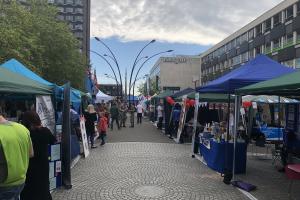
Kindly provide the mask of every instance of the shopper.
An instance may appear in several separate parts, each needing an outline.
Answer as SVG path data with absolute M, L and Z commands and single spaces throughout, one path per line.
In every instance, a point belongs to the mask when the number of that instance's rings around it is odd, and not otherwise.
M 110 109 L 111 121 L 111 125 L 110 127 L 112 131 L 113 129 L 113 125 L 114 121 L 116 121 L 118 128 L 119 129 L 120 129 L 119 118 L 119 110 L 116 104 L 117 103 L 113 103 Z
M 93 105 L 91 103 L 89 106 L 88 104 L 87 111 L 84 115 L 85 119 L 86 132 L 88 137 L 90 138 L 91 148 L 95 148 L 98 147 L 94 145 L 95 127 L 95 122 L 97 122 L 97 115 Z
M 173 125 L 172 123 L 173 127 L 172 125 L 173 128 L 170 133 L 170 137 L 168 138 L 173 139 L 173 135 L 176 135 L 178 130 L 180 117 L 181 111 L 180 105 L 178 103 L 176 104 L 175 104 L 172 114 L 172 119 Z
M 159 103 L 158 107 L 157 105 L 157 113 L 158 121 L 157 128 L 160 130 L 162 130 L 163 114 L 163 108 L 162 103 Z
M 0 155 L 1 159 L 0 172 L 0 200 L 18 200 L 21 192 L 24 186 L 27 171 L 29 163 L 29 158 L 33 156 L 33 149 L 29 131 L 23 125 L 13 122 L 7 121 L 0 112 Z M 0 110 L 1 113 L 1 107 Z
M 129 110 L 130 116 L 130 120 L 131 126 L 129 127 L 133 128 L 134 126 L 134 117 L 135 109 L 133 104 L 130 104 L 129 108 L 128 112 Z
M 150 121 L 152 122 L 156 121 L 154 120 L 155 116 L 154 118 L 155 113 L 155 111 L 154 113 L 155 108 L 153 104 L 150 104 L 149 108 L 150 114 Z
M 33 144 L 33 148 L 35 153 L 34 157 L 30 159 L 25 186 L 21 194 L 21 200 L 50 200 L 52 199 L 49 188 L 49 172 L 48 149 L 48 145 L 52 145 L 56 142 L 56 138 L 52 134 L 48 128 L 42 126 L 40 118 L 35 111 L 29 111 L 24 113 L 22 121 L 23 125 L 30 130 L 30 136 Z
M 127 110 L 128 110 L 127 106 L 124 102 L 121 106 L 120 113 L 121 111 L 121 125 L 119 126 L 126 127 L 127 114 Z
M 140 102 L 136 107 L 137 111 L 137 124 L 141 123 L 140 124 L 142 123 L 143 107 Z
M 108 119 L 105 117 L 105 113 L 103 111 L 100 115 L 100 120 L 98 124 L 98 130 L 100 131 L 100 135 L 101 141 L 102 139 L 101 145 L 104 145 L 105 143 L 105 139 L 107 135 L 108 121 L 107 123 Z

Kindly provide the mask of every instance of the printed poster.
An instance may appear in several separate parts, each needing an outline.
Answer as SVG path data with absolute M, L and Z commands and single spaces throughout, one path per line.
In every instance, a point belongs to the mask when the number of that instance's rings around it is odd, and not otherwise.
M 81 117 L 80 118 L 80 124 L 81 132 L 83 147 L 85 159 L 89 154 L 89 151 L 88 140 L 86 132 L 85 124 L 85 120 L 83 116 Z
M 60 144 L 54 144 L 56 145 L 51 145 L 51 161 L 61 160 L 59 159 L 61 159 Z
M 184 95 L 182 99 L 182 107 L 180 116 L 179 125 L 178 129 L 177 134 L 176 142 L 179 143 L 180 137 L 183 130 L 185 124 L 186 114 L 187 107 L 186 106 L 186 102 L 185 104 L 187 97 L 187 95 Z
M 42 96 L 38 95 L 37 97 L 36 95 L 36 111 L 38 114 L 41 120 L 43 126 L 48 128 L 52 133 L 53 135 L 55 132 L 55 114 L 51 98 L 50 96 Z

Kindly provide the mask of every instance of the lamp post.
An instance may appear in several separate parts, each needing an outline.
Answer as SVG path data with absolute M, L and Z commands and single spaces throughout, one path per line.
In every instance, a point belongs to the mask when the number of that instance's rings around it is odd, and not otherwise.
M 136 57 L 132 67 L 131 74 L 130 72 L 129 86 L 131 86 L 132 82 L 132 78 L 135 67 L 137 63 L 137 61 L 140 55 L 145 48 L 150 45 L 150 44 L 155 42 L 154 38 L 153 40 L 152 40 L 143 47 L 139 52 Z M 129 97 L 130 95 L 131 87 L 130 89 L 129 87 Z
M 119 84 L 117 80 L 117 77 L 113 68 L 109 61 L 103 56 L 95 51 L 91 50 L 89 51 L 95 54 L 104 60 L 109 66 L 114 75 L 118 90 L 117 94 L 118 93 L 120 96 L 119 90 L 118 84 L 119 86 Z M 122 94 L 122 91 L 121 92 Z
M 134 80 L 132 85 L 133 89 L 133 96 L 134 96 L 135 82 L 136 84 L 137 78 L 137 77 L 140 71 L 146 62 L 150 60 L 152 58 L 158 55 L 165 53 L 173 52 L 173 50 L 167 50 L 169 51 L 165 51 L 157 53 L 149 57 L 142 63 L 140 67 L 139 67 Z M 129 92 L 130 90 L 132 88 L 129 88 Z
M 102 40 L 97 37 L 95 37 L 96 40 L 106 47 L 109 51 L 112 57 L 112 59 L 115 63 L 117 67 L 119 75 L 120 82 L 121 88 L 121 96 L 123 99 L 123 93 L 122 89 L 123 91 L 122 77 L 119 66 L 118 62 L 114 54 L 111 50 Z

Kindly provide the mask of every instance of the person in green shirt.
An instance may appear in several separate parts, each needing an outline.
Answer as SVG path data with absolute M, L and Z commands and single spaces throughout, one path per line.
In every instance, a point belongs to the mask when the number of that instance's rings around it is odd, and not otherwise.
M 33 156 L 33 150 L 32 143 L 30 137 L 29 130 L 22 125 L 17 123 L 6 120 L 0 112 L 0 143 L 2 155 L 0 155 L 2 158 L 0 169 L 2 172 L 3 170 L 7 173 L 1 173 L 2 176 L 6 176 L 0 178 L 0 200 L 18 200 L 21 192 L 24 186 L 27 171 L 29 163 L 29 158 Z
M 114 121 L 116 121 L 118 128 L 119 129 L 120 129 L 119 118 L 119 109 L 114 101 L 111 108 L 110 107 L 111 122 L 111 130 L 113 130 L 113 125 Z

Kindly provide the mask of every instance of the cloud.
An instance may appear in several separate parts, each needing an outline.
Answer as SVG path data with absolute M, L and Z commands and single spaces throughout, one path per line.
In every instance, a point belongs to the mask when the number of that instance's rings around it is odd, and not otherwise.
M 257 0 L 253 1 L 243 0 L 92 0 L 91 13 L 91 36 L 97 36 L 102 38 L 113 37 L 117 37 L 124 41 L 147 40 L 155 39 L 168 42 L 191 43 L 205 45 L 215 44 L 233 32 L 250 22 L 264 12 L 278 4 L 281 0 Z

